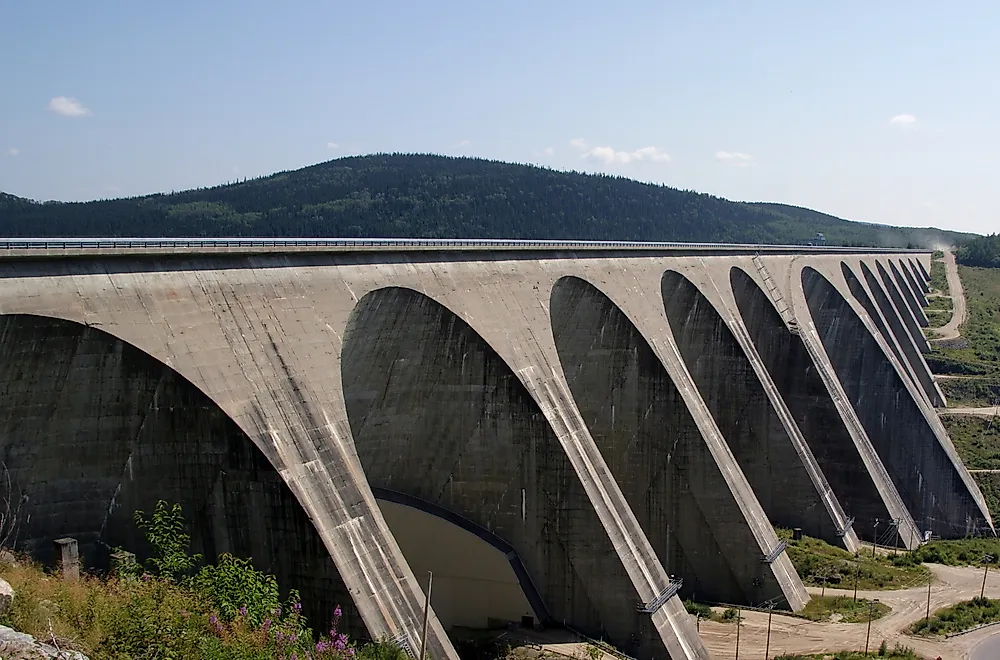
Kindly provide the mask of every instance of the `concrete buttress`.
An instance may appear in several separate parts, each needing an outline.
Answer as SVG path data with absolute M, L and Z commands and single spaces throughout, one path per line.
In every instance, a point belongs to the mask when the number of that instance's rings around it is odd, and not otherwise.
M 945 536 L 993 532 L 981 495 L 959 460 L 926 395 L 919 350 L 901 336 L 917 325 L 901 294 L 906 280 L 875 282 L 899 297 L 884 308 L 856 300 L 839 266 L 843 259 L 862 259 L 875 270 L 875 255 L 855 251 L 712 247 L 565 249 L 140 248 L 0 252 L 0 446 L 16 492 L 25 495 L 24 547 L 44 560 L 54 537 L 78 537 L 85 566 L 101 566 L 111 545 L 143 547 L 130 515 L 162 499 L 182 503 L 196 552 L 241 554 L 301 593 L 311 621 L 322 621 L 340 603 L 350 630 L 417 648 L 422 620 L 424 574 L 414 575 L 416 544 L 430 541 L 413 530 L 431 518 L 496 560 L 514 611 L 523 605 L 542 623 L 568 625 L 645 658 L 699 659 L 709 657 L 678 594 L 743 603 L 779 602 L 799 610 L 808 597 L 772 525 L 795 525 L 851 547 L 850 519 L 898 518 L 904 540 L 925 527 Z M 445 612 L 472 601 L 489 621 L 492 581 L 471 567 L 468 575 L 435 574 L 435 596 Z M 789 326 L 752 264 L 760 250 L 796 321 Z M 431 604 L 429 657 L 457 660 L 457 653 Z M 928 253 L 894 253 L 922 270 L 931 267 Z M 877 416 L 905 422 L 887 429 Z

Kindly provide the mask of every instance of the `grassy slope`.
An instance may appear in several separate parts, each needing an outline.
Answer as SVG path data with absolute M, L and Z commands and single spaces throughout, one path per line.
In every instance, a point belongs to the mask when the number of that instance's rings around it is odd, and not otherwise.
M 959 271 L 965 291 L 969 317 L 961 329 L 963 339 L 955 342 L 948 342 L 949 346 L 935 348 L 926 358 L 934 373 L 973 376 L 969 378 L 942 380 L 940 384 L 952 407 L 983 407 L 996 404 L 1000 399 L 1000 269 L 959 266 Z M 939 271 L 932 270 L 932 279 Z
M 800 541 L 791 540 L 789 530 L 778 529 L 779 536 L 788 542 L 788 554 L 803 582 L 809 585 L 853 589 L 856 576 L 858 588 L 875 590 L 908 588 L 926 583 L 930 575 L 927 568 L 918 564 L 909 554 L 901 553 L 895 557 L 878 556 L 874 557 L 864 552 L 860 553 L 860 566 L 852 554 L 841 548 L 835 547 L 815 538 L 805 537 Z

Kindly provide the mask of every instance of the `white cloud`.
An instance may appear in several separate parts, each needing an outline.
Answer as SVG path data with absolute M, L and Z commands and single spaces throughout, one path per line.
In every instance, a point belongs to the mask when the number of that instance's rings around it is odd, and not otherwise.
M 7 155 L 13 157 L 19 155 L 20 151 L 19 149 L 15 147 L 10 147 L 12 148 L 7 149 L 5 153 Z
M 462 139 L 464 140 L 459 141 L 457 145 L 459 148 L 463 148 L 468 147 L 472 145 L 471 141 L 467 139 Z
M 339 148 L 339 144 L 334 142 L 328 142 L 326 145 L 328 149 L 332 149 L 331 150 Z
M 550 146 L 543 149 L 542 154 L 545 156 L 553 156 L 555 153 L 555 149 Z
M 80 117 L 92 114 L 90 110 L 84 106 L 76 99 L 62 96 L 52 98 L 48 105 L 49 110 L 61 116 L 68 117 Z
M 714 157 L 719 161 L 737 167 L 747 167 L 753 165 L 753 156 L 747 153 L 739 152 L 717 151 Z
M 111 194 L 117 194 L 121 192 L 120 187 L 115 185 L 108 185 L 104 187 L 104 191 Z
M 889 124 L 905 128 L 913 127 L 917 123 L 917 118 L 911 114 L 900 114 L 891 118 Z
M 570 141 L 571 146 L 582 151 L 581 158 L 600 161 L 608 165 L 619 164 L 626 164 L 645 161 L 654 162 L 668 162 L 670 158 L 669 154 L 654 146 L 643 147 L 632 151 L 625 151 L 617 150 L 609 146 L 599 146 L 588 149 L 586 142 L 579 137 Z

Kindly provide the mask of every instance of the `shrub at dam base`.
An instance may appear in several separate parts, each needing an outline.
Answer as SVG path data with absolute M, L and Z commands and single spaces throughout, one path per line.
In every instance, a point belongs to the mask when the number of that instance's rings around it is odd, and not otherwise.
M 297 591 L 291 590 L 283 601 L 274 577 L 257 571 L 249 560 L 222 554 L 215 565 L 198 566 L 202 558 L 188 554 L 189 540 L 180 507 L 160 501 L 150 516 L 136 511 L 135 519 L 154 551 L 146 566 L 128 561 L 114 563 L 116 569 L 108 576 L 84 575 L 70 581 L 28 560 L 17 559 L 0 564 L 0 576 L 10 584 L 16 594 L 0 622 L 59 649 L 84 653 L 92 660 L 117 660 L 121 658 L 173 658 L 187 660 L 290 660 L 360 658 L 384 660 L 404 660 L 406 654 L 393 644 L 375 643 L 359 646 L 338 630 L 341 609 L 337 607 L 326 630 L 317 634 L 302 615 Z

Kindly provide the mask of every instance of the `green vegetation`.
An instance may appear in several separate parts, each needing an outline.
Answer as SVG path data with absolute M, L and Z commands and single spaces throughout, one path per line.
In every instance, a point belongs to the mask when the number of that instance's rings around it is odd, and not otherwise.
M 218 564 L 195 570 L 201 559 L 189 553 L 189 539 L 179 505 L 170 506 L 161 500 L 149 518 L 137 511 L 135 519 L 145 533 L 153 552 L 147 566 L 125 563 L 126 569 L 106 577 L 85 575 L 76 581 L 66 581 L 27 560 L 0 565 L 0 573 L 18 593 L 10 609 L 2 618 L 2 623 L 47 642 L 54 642 L 61 648 L 81 651 L 94 660 L 151 659 L 218 660 L 270 660 L 277 658 L 321 659 L 357 656 L 366 660 L 406 660 L 405 652 L 391 644 L 377 643 L 357 648 L 337 627 L 341 613 L 337 607 L 328 632 L 316 636 L 302 615 L 297 593 L 293 590 L 285 602 L 280 602 L 274 578 L 256 571 L 248 561 L 228 556 L 221 557 Z
M 734 622 L 738 615 L 737 609 L 731 607 L 719 612 L 715 611 L 711 606 L 688 599 L 684 601 L 685 608 L 689 614 L 696 616 L 704 620 L 711 620 L 721 622 Z
M 988 418 L 965 415 L 942 415 L 941 420 L 965 465 L 971 470 L 1000 470 L 1000 420 L 992 421 Z
M 961 244 L 975 236 L 932 229 L 899 228 L 851 222 L 811 210 L 776 204 L 747 204 L 612 176 L 562 172 L 527 165 L 429 155 L 381 154 L 340 159 L 289 172 L 212 188 L 134 198 L 77 203 L 37 203 L 0 193 L 0 232 L 7 236 L 240 236 L 485 238 L 808 243 L 821 231 L 829 244 L 853 245 L 926 246 L 939 242 Z
M 934 373 L 974 377 L 968 378 L 941 380 L 940 385 L 952 407 L 985 407 L 1000 402 L 1000 268 L 981 268 L 960 266 L 959 271 L 965 291 L 969 318 L 961 328 L 962 338 L 937 347 L 926 356 L 928 364 Z
M 976 377 L 941 380 L 939 384 L 951 407 L 986 407 L 997 404 L 1000 400 L 1000 377 L 987 376 L 985 377 Z
M 926 583 L 930 576 L 930 571 L 909 553 L 901 552 L 893 557 L 879 554 L 873 558 L 870 553 L 861 552 L 857 558 L 844 549 L 833 546 L 821 540 L 805 536 L 799 541 L 792 540 L 790 530 L 779 529 L 777 534 L 788 543 L 787 553 L 804 583 L 810 585 L 853 589 L 856 576 L 858 588 L 862 590 L 879 590 L 907 588 Z
M 891 608 L 882 602 L 873 602 L 862 598 L 854 599 L 849 596 L 818 596 L 814 595 L 799 615 L 812 621 L 822 622 L 836 619 L 845 623 L 852 623 L 867 622 L 870 613 L 873 620 L 881 618 L 890 612 Z
M 953 302 L 951 298 L 943 296 L 928 297 L 928 305 L 925 309 L 928 319 L 931 328 L 935 328 L 944 326 L 951 320 L 952 314 Z
M 873 656 L 889 658 L 891 660 L 919 660 L 920 658 L 913 650 L 897 644 L 892 650 L 888 649 L 884 640 L 878 650 L 866 655 L 860 651 L 843 651 L 835 653 L 824 653 L 804 655 L 784 655 L 776 656 L 774 660 L 864 660 Z
M 993 234 L 976 238 L 968 242 L 956 251 L 956 258 L 958 262 L 965 265 L 993 268 L 1000 268 L 1000 234 Z
M 910 634 L 927 636 L 952 634 L 968 630 L 984 624 L 1000 621 L 1000 600 L 985 598 L 975 598 L 970 601 L 964 601 L 938 610 L 928 619 L 922 619 L 911 626 L 909 630 Z
M 974 473 L 973 477 L 980 489 L 983 495 L 995 525 L 1000 523 L 1000 473 Z
M 943 259 L 944 253 L 940 251 L 935 251 L 932 256 L 931 273 L 931 290 L 946 295 L 950 295 L 950 291 L 947 279 L 946 268 Z
M 931 541 L 908 555 L 913 557 L 915 561 L 942 564 L 952 566 L 981 565 L 982 560 L 985 555 L 990 555 L 992 558 L 989 564 L 994 567 L 1000 564 L 1000 538 L 968 538 L 966 539 L 942 540 Z

